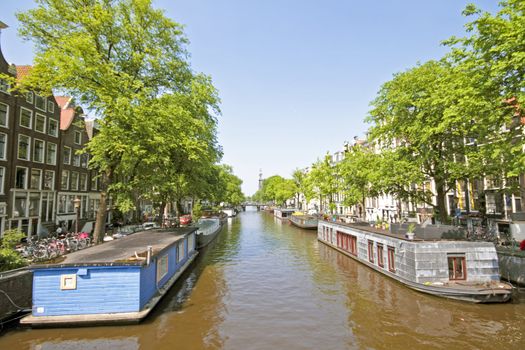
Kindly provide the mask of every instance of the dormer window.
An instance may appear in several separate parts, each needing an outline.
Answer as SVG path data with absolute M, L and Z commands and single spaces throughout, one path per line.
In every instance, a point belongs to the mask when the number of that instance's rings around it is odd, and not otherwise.
M 32 104 L 33 104 L 34 100 L 34 96 L 33 92 L 27 92 L 26 95 L 26 102 Z

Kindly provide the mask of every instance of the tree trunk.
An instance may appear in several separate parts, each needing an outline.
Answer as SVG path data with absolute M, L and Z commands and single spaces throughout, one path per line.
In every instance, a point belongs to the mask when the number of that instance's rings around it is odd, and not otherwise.
M 364 222 L 366 219 L 366 211 L 365 206 L 366 198 L 364 194 L 362 197 L 361 207 L 362 211 L 361 212 L 361 216 Z
M 448 223 L 448 214 L 446 210 L 446 202 L 445 204 L 446 195 L 444 187 L 443 181 L 436 180 L 436 190 L 437 194 L 436 199 L 437 203 L 438 217 L 441 223 L 444 224 Z
M 160 205 L 160 207 L 159 211 L 161 223 L 160 222 L 161 227 L 165 227 L 165 222 L 164 213 L 166 205 L 165 201 L 162 201 Z
M 94 231 L 93 236 L 93 243 L 97 244 L 101 242 L 105 233 L 105 227 L 107 211 L 107 199 L 108 195 L 107 190 L 111 182 L 112 170 L 108 170 L 110 171 L 101 174 L 100 189 L 101 187 L 100 196 L 100 200 L 99 207 L 97 212 Z
M 97 244 L 101 242 L 105 232 L 106 211 L 107 209 L 107 193 L 105 189 L 100 192 L 100 202 L 96 217 L 93 239 L 93 244 Z

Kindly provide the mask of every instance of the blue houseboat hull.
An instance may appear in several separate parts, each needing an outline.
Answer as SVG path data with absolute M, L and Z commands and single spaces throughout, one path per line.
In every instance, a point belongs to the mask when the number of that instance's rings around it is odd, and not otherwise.
M 32 314 L 22 319 L 20 323 L 35 326 L 68 326 L 95 325 L 117 323 L 137 323 L 146 317 L 197 256 L 195 228 L 181 228 L 183 229 L 155 230 L 139 233 L 82 251 L 79 255 L 72 254 L 59 264 L 33 266 L 33 291 Z

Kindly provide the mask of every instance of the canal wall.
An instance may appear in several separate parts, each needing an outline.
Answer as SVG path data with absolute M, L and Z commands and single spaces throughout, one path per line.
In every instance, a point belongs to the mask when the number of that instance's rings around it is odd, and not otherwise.
M 497 249 L 500 271 L 501 278 L 502 278 L 520 286 L 525 286 L 525 252 L 515 251 L 506 248 L 498 247 Z
M 7 319 L 22 311 L 31 309 L 32 297 L 32 272 L 25 269 L 20 269 L 3 273 L 0 273 L 0 321 Z

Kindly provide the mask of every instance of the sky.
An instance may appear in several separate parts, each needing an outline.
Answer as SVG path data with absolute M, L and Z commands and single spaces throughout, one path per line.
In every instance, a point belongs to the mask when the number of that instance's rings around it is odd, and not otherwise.
M 352 140 L 356 136 L 363 137 L 369 127 L 364 120 L 381 85 L 392 78 L 393 74 L 407 69 L 421 62 L 442 57 L 448 50 L 439 43 L 451 36 L 464 36 L 466 19 L 461 14 L 467 3 L 473 2 L 481 8 L 492 12 L 497 9 L 497 0 L 337 0 L 153 0 L 155 7 L 164 9 L 167 16 L 184 25 L 193 69 L 211 76 L 221 98 L 218 134 L 224 153 L 222 162 L 233 166 L 234 173 L 243 180 L 243 192 L 249 196 L 257 190 L 260 168 L 264 178 L 277 175 L 290 178 L 294 169 L 307 167 L 327 153 L 341 150 L 344 142 Z M 1 33 L 0 42 L 6 61 L 17 64 L 31 64 L 33 59 L 33 44 L 20 39 L 17 34 L 18 23 L 14 14 L 36 6 L 32 0 L 0 0 L 0 20 L 10 26 Z

